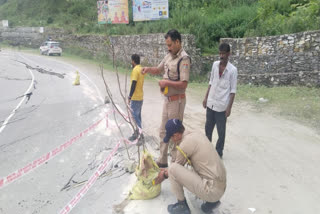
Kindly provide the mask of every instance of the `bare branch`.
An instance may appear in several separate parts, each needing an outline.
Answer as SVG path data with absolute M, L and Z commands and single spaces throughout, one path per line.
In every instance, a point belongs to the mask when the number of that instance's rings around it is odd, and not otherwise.
M 115 102 L 113 96 L 112 98 L 112 93 L 108 85 L 104 76 L 104 70 L 102 62 L 99 66 L 100 66 L 100 68 L 101 76 L 103 80 L 106 90 L 106 92 L 109 98 L 111 103 L 114 110 L 113 113 L 115 122 L 118 129 L 122 137 L 124 138 L 123 133 L 119 124 L 117 118 L 115 114 L 115 110 L 124 120 L 124 121 L 130 125 L 133 131 L 138 131 L 139 129 L 132 115 L 132 111 L 129 105 L 127 95 L 127 74 L 126 72 L 125 79 L 125 85 L 124 89 L 125 93 L 124 94 L 121 87 L 121 83 L 119 75 L 118 68 L 115 58 L 115 54 L 114 47 L 111 41 L 110 40 L 105 43 L 108 45 L 112 52 L 113 64 L 113 68 L 115 69 L 116 73 L 117 82 L 120 94 L 125 105 L 126 109 L 126 116 L 124 112 L 123 113 Z M 124 142 L 127 153 L 129 159 L 131 159 L 129 153 L 127 144 Z M 140 163 L 140 146 L 138 146 L 138 157 Z M 138 135 L 138 141 L 141 137 L 141 133 L 140 132 Z M 143 142 L 143 149 L 145 149 L 144 140 Z

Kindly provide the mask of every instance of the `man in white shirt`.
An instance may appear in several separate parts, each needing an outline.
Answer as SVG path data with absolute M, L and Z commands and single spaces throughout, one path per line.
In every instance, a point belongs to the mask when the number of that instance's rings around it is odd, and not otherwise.
M 226 125 L 227 117 L 231 116 L 230 115 L 237 87 L 237 68 L 229 62 L 230 50 L 229 44 L 223 43 L 219 46 L 219 51 L 220 61 L 216 61 L 213 63 L 208 89 L 205 98 L 203 101 L 203 107 L 206 108 L 206 120 L 205 129 L 206 135 L 212 143 L 212 133 L 216 124 L 217 124 L 218 138 L 216 145 L 216 150 L 222 159 L 225 139 Z

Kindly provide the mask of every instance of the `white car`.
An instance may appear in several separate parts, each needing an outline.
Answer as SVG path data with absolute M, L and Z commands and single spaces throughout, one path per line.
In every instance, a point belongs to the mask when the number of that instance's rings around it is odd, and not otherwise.
M 56 55 L 61 56 L 62 52 L 62 50 L 59 46 L 59 42 L 51 41 L 47 41 L 43 43 L 40 47 L 40 54 L 44 55 L 48 55 L 48 56 L 52 55 Z

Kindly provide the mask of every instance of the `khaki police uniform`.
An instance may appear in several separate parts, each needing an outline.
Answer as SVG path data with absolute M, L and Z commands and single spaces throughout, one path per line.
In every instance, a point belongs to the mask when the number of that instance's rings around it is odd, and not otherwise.
M 209 202 L 217 202 L 223 195 L 226 188 L 226 171 L 222 161 L 213 146 L 204 134 L 198 133 L 187 133 L 183 135 L 183 138 L 179 146 L 191 162 L 193 170 L 188 169 L 184 167 L 187 161 L 184 155 L 179 151 L 177 151 L 176 162 L 171 164 L 168 170 L 169 179 L 171 184 L 171 188 L 177 199 L 181 201 L 185 199 L 183 187 L 187 188 L 191 192 L 203 200 Z
M 185 89 L 176 89 L 172 87 L 168 87 L 168 92 L 165 96 L 166 98 L 163 105 L 162 120 L 160 130 L 160 140 L 161 138 L 160 147 L 160 155 L 158 161 L 159 163 L 164 164 L 168 163 L 167 157 L 168 149 L 168 144 L 163 142 L 163 137 L 164 139 L 166 131 L 165 129 L 165 125 L 169 119 L 176 119 L 183 120 L 184 111 L 186 102 Z M 189 77 L 191 62 L 190 58 L 182 47 L 176 55 L 168 54 L 165 57 L 157 67 L 163 74 L 164 71 L 163 79 L 167 80 L 180 81 L 189 81 Z M 171 153 L 173 162 L 175 158 L 175 148 Z M 178 80 L 178 74 L 177 67 L 179 62 L 180 80 Z

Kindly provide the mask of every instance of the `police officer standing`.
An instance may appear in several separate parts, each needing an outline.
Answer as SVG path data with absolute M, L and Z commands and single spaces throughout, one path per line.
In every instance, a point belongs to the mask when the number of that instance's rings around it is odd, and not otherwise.
M 168 49 L 168 53 L 157 67 L 146 67 L 142 68 L 142 73 L 159 74 L 164 72 L 163 79 L 159 81 L 159 86 L 161 91 L 166 98 L 163 105 L 162 120 L 160 130 L 160 155 L 157 162 L 158 166 L 163 168 L 168 166 L 168 160 L 167 156 L 168 150 L 168 145 L 162 141 L 165 135 L 165 125 L 169 119 L 173 119 L 176 118 L 182 121 L 186 102 L 186 98 L 185 91 L 188 85 L 191 62 L 191 60 L 187 53 L 183 50 L 182 46 L 181 35 L 176 29 L 171 29 L 165 36 L 165 41 Z M 171 153 L 172 158 L 172 162 L 175 162 L 175 157 L 176 149 L 174 148 Z

